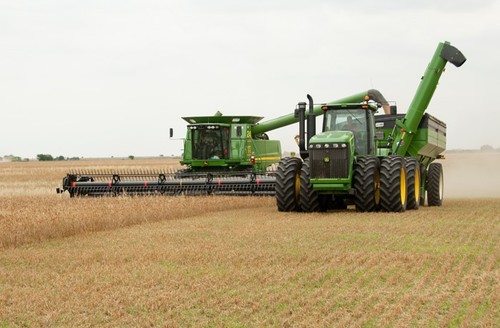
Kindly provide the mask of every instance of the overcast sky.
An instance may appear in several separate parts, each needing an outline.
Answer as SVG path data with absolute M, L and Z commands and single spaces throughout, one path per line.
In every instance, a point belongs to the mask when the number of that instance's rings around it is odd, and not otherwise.
M 168 139 L 168 128 L 173 127 L 178 138 L 185 135 L 185 123 L 180 116 L 211 115 L 218 110 L 227 115 L 258 115 L 269 119 L 293 112 L 295 105 L 310 93 L 316 102 L 327 102 L 372 88 L 380 90 L 388 100 L 397 102 L 399 111 L 405 112 L 438 43 L 447 39 L 469 59 L 461 68 L 448 65 L 427 111 L 447 123 L 448 149 L 476 149 L 485 144 L 500 147 L 500 110 L 496 104 L 500 86 L 500 0 L 427 0 L 415 1 L 393 0 L 308 0 L 241 0 L 86 0 L 0 0 L 0 156 L 11 154 L 32 158 L 41 153 L 68 157 L 149 156 L 181 154 L 182 141 Z M 268 133 L 271 138 L 282 140 L 283 150 L 297 150 L 293 139 L 299 127 L 292 126 Z

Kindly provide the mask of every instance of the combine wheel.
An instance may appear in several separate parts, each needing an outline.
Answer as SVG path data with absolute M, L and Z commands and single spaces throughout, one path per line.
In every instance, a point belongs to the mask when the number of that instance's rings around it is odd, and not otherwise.
M 326 210 L 327 204 L 325 205 L 325 201 L 320 202 L 320 198 L 317 192 L 313 190 L 312 184 L 310 182 L 310 161 L 308 157 L 304 162 L 302 166 L 300 178 L 300 204 L 302 211 L 307 212 L 314 212 L 322 210 Z
M 276 172 L 276 185 L 275 189 L 276 193 L 276 199 L 278 210 L 287 212 L 300 210 L 300 175 L 302 164 L 301 158 L 291 157 L 281 159 Z
M 370 212 L 379 210 L 380 200 L 380 163 L 378 158 L 370 156 L 368 157 L 360 157 L 355 165 L 353 181 L 353 186 L 355 190 L 355 197 L 354 201 L 357 211 L 362 212 Z
M 406 209 L 418 209 L 421 201 L 420 190 L 421 185 L 420 166 L 419 162 L 415 158 L 409 157 L 406 160 L 406 165 L 407 187 L 407 204 Z
M 426 187 L 427 185 L 427 200 L 429 206 L 441 206 L 443 198 L 444 182 L 442 165 L 439 163 L 431 163 L 428 168 Z
M 380 177 L 380 204 L 381 210 L 388 212 L 401 212 L 405 211 L 407 203 L 407 191 L 406 170 L 404 158 L 393 154 L 392 156 L 384 157 L 381 162 Z

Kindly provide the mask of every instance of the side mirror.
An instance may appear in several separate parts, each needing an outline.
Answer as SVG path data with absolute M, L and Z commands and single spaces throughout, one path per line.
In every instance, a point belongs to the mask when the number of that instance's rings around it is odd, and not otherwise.
M 169 137 L 172 138 L 173 138 L 173 128 L 170 128 L 169 133 Z

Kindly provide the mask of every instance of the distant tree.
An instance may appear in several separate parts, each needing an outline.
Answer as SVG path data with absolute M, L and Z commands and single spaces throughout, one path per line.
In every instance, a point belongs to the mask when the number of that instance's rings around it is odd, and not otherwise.
M 37 154 L 37 157 L 38 161 L 53 161 L 54 159 L 52 155 L 48 154 Z
M 54 159 L 57 161 L 63 161 L 67 159 L 63 156 L 61 155 L 57 157 Z
M 3 156 L 3 160 L 14 162 L 18 162 L 22 161 L 21 157 L 17 156 L 10 154 L 12 155 L 7 155 Z M 2 159 L 1 157 L 0 159 Z
M 135 158 L 135 156 L 134 155 L 130 155 L 127 157 L 131 160 L 134 160 Z
M 494 148 L 490 145 L 484 145 L 480 147 L 480 151 L 485 152 L 489 152 L 494 151 Z

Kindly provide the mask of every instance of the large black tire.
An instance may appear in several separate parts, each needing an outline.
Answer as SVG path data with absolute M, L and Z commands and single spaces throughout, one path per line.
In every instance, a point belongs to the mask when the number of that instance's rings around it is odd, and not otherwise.
M 420 165 L 420 169 L 421 183 L 423 186 L 423 188 L 421 188 L 420 202 L 420 206 L 425 206 L 426 194 L 427 184 L 426 179 L 427 173 L 424 165 Z
M 317 192 L 313 190 L 312 185 L 310 182 L 310 162 L 309 158 L 305 159 L 301 169 L 300 184 L 300 204 L 302 211 L 307 212 L 314 212 L 322 210 L 326 210 L 326 206 L 321 206 L 320 198 Z
M 391 212 L 402 212 L 406 210 L 407 200 L 407 191 L 406 172 L 405 161 L 403 157 L 395 155 L 390 155 L 392 156 L 385 157 L 381 160 L 380 175 L 380 207 L 382 211 Z
M 439 163 L 431 163 L 428 170 L 427 177 L 426 185 L 427 189 L 427 198 L 428 206 L 441 206 L 442 204 L 444 188 L 444 181 L 442 165 Z
M 300 176 L 302 164 L 302 160 L 300 158 L 292 157 L 282 158 L 279 164 L 276 173 L 276 196 L 275 194 L 278 210 L 287 212 L 294 211 L 300 211 Z
M 354 201 L 357 212 L 371 212 L 379 210 L 380 200 L 380 162 L 378 158 L 371 156 L 366 157 L 359 157 L 355 165 L 353 180 L 353 186 L 355 190 L 355 196 Z
M 420 164 L 416 159 L 411 157 L 406 157 L 406 165 L 407 187 L 407 203 L 406 210 L 418 209 L 421 201 L 421 185 Z

